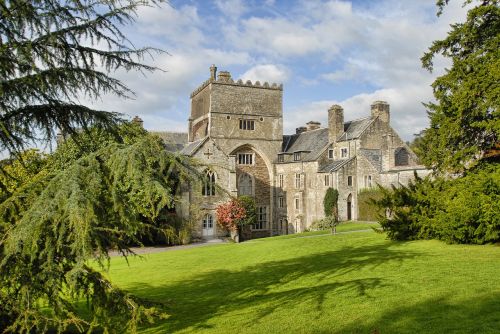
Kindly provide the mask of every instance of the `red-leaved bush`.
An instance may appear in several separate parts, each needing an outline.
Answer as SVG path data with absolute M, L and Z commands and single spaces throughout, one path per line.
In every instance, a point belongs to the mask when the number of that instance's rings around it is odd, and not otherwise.
M 238 230 L 238 226 L 243 222 L 247 215 L 246 211 L 242 203 L 237 199 L 232 199 L 228 202 L 219 205 L 216 210 L 217 222 L 220 226 L 228 230 L 233 231 Z

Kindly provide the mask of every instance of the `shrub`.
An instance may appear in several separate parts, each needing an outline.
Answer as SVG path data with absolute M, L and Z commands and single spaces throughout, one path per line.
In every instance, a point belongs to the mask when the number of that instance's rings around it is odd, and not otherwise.
M 384 213 L 382 209 L 373 204 L 373 200 L 377 200 L 382 198 L 382 193 L 379 189 L 375 188 L 376 189 L 367 189 L 361 190 L 358 194 L 358 208 L 359 212 L 358 217 L 359 220 L 370 221 L 374 221 L 378 219 L 378 217 Z
M 379 223 L 391 239 L 406 240 L 436 238 L 451 243 L 470 243 L 479 244 L 500 242 L 500 164 L 484 164 L 469 171 L 460 178 L 448 180 L 437 178 L 433 180 L 417 178 L 406 187 L 387 189 L 380 188 L 382 195 L 380 199 L 372 201 L 381 208 L 386 210 L 386 215 L 379 218 Z

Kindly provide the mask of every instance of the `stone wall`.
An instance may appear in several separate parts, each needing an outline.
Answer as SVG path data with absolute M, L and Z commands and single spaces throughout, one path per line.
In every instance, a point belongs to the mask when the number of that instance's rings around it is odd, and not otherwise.
M 195 120 L 204 115 L 208 115 L 210 108 L 210 98 L 211 86 L 208 85 L 199 92 L 196 95 L 192 96 L 191 103 L 191 113 L 190 118 Z
M 282 141 L 283 134 L 282 129 L 282 91 L 278 89 L 217 83 L 212 83 L 211 110 L 211 124 L 210 133 L 211 137 L 216 138 L 258 139 L 277 140 Z M 253 120 L 255 126 L 254 130 L 244 130 L 239 128 L 240 119 Z

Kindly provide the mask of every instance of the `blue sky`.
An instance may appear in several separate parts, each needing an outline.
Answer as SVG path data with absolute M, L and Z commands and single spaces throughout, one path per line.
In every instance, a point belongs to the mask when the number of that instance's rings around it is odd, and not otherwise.
M 432 100 L 431 82 L 448 65 L 444 59 L 437 59 L 435 73 L 429 73 L 421 68 L 420 58 L 433 40 L 445 37 L 451 23 L 464 21 L 466 11 L 457 0 L 449 5 L 438 19 L 434 0 L 332 1 L 253 1 L 233 0 L 173 1 L 158 8 L 142 8 L 135 24 L 124 28 L 127 35 L 136 46 L 147 45 L 160 48 L 168 52 L 147 61 L 165 70 L 144 76 L 137 73 L 116 73 L 136 94 L 135 100 L 122 101 L 110 96 L 94 103 L 99 107 L 124 113 L 129 119 L 136 115 L 143 118 L 145 126 L 149 130 L 187 131 L 190 92 L 209 77 L 209 66 L 214 63 L 221 70 L 229 70 L 234 78 L 284 83 L 284 133 L 290 133 L 310 120 L 317 120 L 326 126 L 327 108 L 335 102 L 343 106 L 346 120 L 368 116 L 371 102 L 385 99 L 391 106 L 391 122 L 406 141 L 428 124 L 426 112 L 421 103 Z

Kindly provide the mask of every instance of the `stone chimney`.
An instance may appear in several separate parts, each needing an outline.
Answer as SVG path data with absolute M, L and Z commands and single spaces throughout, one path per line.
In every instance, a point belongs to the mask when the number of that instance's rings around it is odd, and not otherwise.
M 373 117 L 377 117 L 382 121 L 386 123 L 390 123 L 390 108 L 388 103 L 384 101 L 376 101 L 371 104 L 371 116 Z
M 143 128 L 143 121 L 139 116 L 135 116 L 132 121 L 133 123 L 137 124 L 141 127 Z
M 220 71 L 218 75 L 217 81 L 224 82 L 230 82 L 231 80 L 231 75 L 229 71 Z
M 299 134 L 307 131 L 307 128 L 305 127 L 299 127 L 297 128 L 296 129 L 296 134 Z
M 210 79 L 211 81 L 215 81 L 216 80 L 216 76 L 217 68 L 213 63 L 210 68 Z
M 307 131 L 316 130 L 314 129 L 319 129 L 321 125 L 321 123 L 316 121 L 308 121 L 310 122 L 306 123 Z
M 338 137 L 343 134 L 344 130 L 344 119 L 343 108 L 339 105 L 332 105 L 328 111 L 328 117 L 329 139 L 329 143 L 335 143 Z

